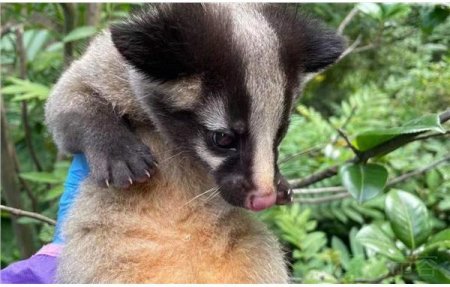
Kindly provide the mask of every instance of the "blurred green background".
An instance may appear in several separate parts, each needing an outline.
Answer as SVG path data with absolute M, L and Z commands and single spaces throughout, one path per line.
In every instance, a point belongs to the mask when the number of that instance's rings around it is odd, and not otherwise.
M 348 38 L 349 53 L 331 68 L 311 79 L 296 107 L 289 132 L 282 144 L 280 158 L 282 171 L 290 179 L 300 178 L 352 158 L 352 152 L 338 135 L 336 128 L 343 128 L 351 139 L 361 131 L 401 126 L 405 122 L 425 115 L 443 112 L 450 107 L 450 6 L 446 4 L 290 4 L 300 11 L 321 19 Z M 309 283 L 325 282 L 336 283 L 450 283 L 450 194 L 449 139 L 448 134 L 417 141 L 373 161 L 382 164 L 388 170 L 390 179 L 424 167 L 438 160 L 447 159 L 427 171 L 395 185 L 396 190 L 386 192 L 362 203 L 338 191 L 298 190 L 294 206 L 273 208 L 259 215 L 279 237 L 286 249 L 294 282 Z M 79 4 L 1 4 L 2 182 L 2 203 L 38 213 L 54 219 L 70 159 L 58 153 L 44 124 L 44 103 L 53 85 L 70 62 L 80 56 L 94 34 L 126 16 L 141 4 Z M 1 268 L 15 261 L 27 257 L 53 238 L 53 226 L 28 217 L 12 217 L 9 212 L 1 211 Z M 386 204 L 390 200 L 406 203 L 404 214 L 412 216 L 412 236 L 425 235 L 423 239 L 415 238 L 414 244 L 403 238 L 393 217 L 403 214 L 401 210 L 392 212 Z M 341 186 L 340 177 L 331 177 L 307 188 Z M 423 231 L 417 219 L 423 219 L 430 227 Z

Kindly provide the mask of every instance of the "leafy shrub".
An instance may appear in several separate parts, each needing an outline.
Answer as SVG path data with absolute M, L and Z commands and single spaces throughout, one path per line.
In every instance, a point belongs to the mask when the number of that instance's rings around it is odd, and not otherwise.
M 449 6 L 444 4 L 334 4 L 317 3 L 300 5 L 299 9 L 322 19 L 337 29 L 351 10 L 355 14 L 343 31 L 351 44 L 357 40 L 357 47 L 332 68 L 314 77 L 307 85 L 303 96 L 296 106 L 289 131 L 280 149 L 280 166 L 284 174 L 294 181 L 333 166 L 340 167 L 368 148 L 384 143 L 392 136 L 421 135 L 414 133 L 421 129 L 427 131 L 426 135 L 447 131 L 445 135 L 413 142 L 387 154 L 349 163 L 340 169 L 340 174 L 296 189 L 296 203 L 289 207 L 275 207 L 258 215 L 272 228 L 286 248 L 294 282 L 367 283 L 448 283 L 450 279 L 450 235 L 448 231 L 450 220 L 450 174 L 448 137 L 448 124 L 438 126 L 435 116 L 450 106 Z M 6 4 L 1 6 L 2 28 L 20 23 L 24 25 L 25 73 L 19 68 L 22 60 L 17 50 L 18 39 L 14 29 L 2 35 L 0 42 L 1 54 L 1 89 L 7 122 L 8 139 L 14 148 L 17 161 L 17 186 L 22 207 L 55 219 L 58 202 L 69 161 L 58 154 L 43 121 L 43 104 L 52 86 L 71 59 L 79 56 L 94 33 L 123 17 L 140 5 L 107 3 L 98 5 L 37 4 Z M 3 267 L 23 256 L 15 240 L 9 213 L 2 211 L 1 263 Z M 52 239 L 53 227 L 38 221 L 22 218 L 17 222 L 31 231 L 33 250 Z M 391 181 L 411 172 L 417 174 L 395 184 Z M 342 130 L 356 151 L 351 149 L 337 128 Z M 7 203 L 3 184 L 2 204 Z M 98 12 L 96 19 L 89 11 L 93 8 Z M 438 161 L 425 172 L 418 171 Z M 435 115 L 424 119 L 417 120 L 425 115 Z M 411 119 L 417 122 L 405 127 Z

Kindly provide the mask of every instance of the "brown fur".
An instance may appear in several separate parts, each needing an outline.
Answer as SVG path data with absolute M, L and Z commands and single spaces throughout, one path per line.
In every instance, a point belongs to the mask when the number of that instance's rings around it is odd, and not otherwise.
M 104 189 L 85 183 L 65 226 L 65 235 L 67 242 L 58 266 L 57 281 L 61 283 L 288 283 L 288 277 L 283 255 L 277 240 L 262 223 L 257 220 L 248 212 L 225 203 L 219 195 L 210 193 L 198 196 L 215 185 L 206 170 L 199 170 L 198 165 L 171 151 L 171 146 L 161 141 L 156 133 L 151 134 L 141 128 L 141 137 L 145 143 L 151 145 L 161 162 L 158 174 L 150 183 L 132 186 L 128 191 Z

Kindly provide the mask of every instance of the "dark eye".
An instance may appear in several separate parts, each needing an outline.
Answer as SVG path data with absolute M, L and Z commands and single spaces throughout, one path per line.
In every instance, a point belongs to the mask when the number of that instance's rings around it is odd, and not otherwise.
M 234 135 L 235 134 L 231 134 L 222 132 L 212 132 L 212 141 L 214 145 L 220 148 L 225 149 L 236 149 L 236 139 Z

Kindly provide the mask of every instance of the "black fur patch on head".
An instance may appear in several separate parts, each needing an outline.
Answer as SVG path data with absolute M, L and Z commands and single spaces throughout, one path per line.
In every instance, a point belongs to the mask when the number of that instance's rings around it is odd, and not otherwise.
M 208 4 L 199 4 L 190 3 L 173 5 L 167 4 L 158 4 L 150 5 L 142 12 L 134 16 L 130 21 L 111 26 L 112 39 L 116 47 L 126 60 L 143 72 L 155 79 L 166 81 L 175 79 L 179 77 L 196 74 L 201 75 L 206 72 L 216 71 L 222 73 L 230 69 L 227 54 L 234 50 L 230 42 L 231 36 L 230 20 L 225 11 L 216 14 Z
M 116 25 L 111 28 L 113 42 L 125 59 L 152 80 L 175 81 L 181 77 L 195 75 L 201 79 L 201 93 L 198 104 L 189 111 L 175 111 L 162 100 L 166 95 L 153 93 L 148 95 L 146 102 L 157 116 L 164 133 L 177 148 L 202 161 L 195 152 L 196 140 L 203 137 L 205 141 L 208 131 L 196 117 L 195 111 L 200 110 L 202 105 L 207 105 L 212 98 L 219 97 L 224 102 L 230 129 L 239 134 L 240 140 L 239 154 L 227 158 L 214 174 L 217 182 L 221 187 L 221 194 L 226 200 L 235 205 L 241 205 L 252 184 L 249 180 L 251 179 L 253 148 L 247 131 L 250 112 L 250 100 L 245 81 L 245 67 L 242 50 L 233 41 L 233 28 L 229 11 L 210 4 L 182 4 L 170 5 L 162 4 L 150 7 L 127 23 Z M 207 145 L 210 153 L 216 156 L 222 156 L 224 154 Z
M 344 50 L 345 44 L 344 39 L 333 31 L 327 28 L 319 21 L 312 19 L 297 11 L 297 4 L 294 8 L 281 5 L 267 5 L 263 11 L 264 15 L 276 32 L 281 43 L 281 60 L 284 65 L 287 75 L 291 76 L 300 72 L 316 72 L 335 62 Z

